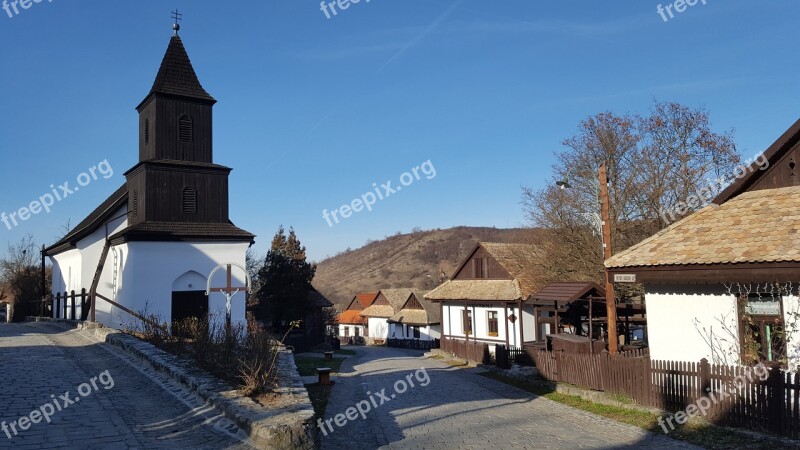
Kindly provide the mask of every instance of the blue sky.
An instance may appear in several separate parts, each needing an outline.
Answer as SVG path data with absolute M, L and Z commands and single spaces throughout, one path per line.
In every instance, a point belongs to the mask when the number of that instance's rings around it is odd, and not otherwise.
M 800 7 L 796 0 L 706 0 L 665 22 L 657 12 L 658 0 L 592 1 L 362 0 L 328 19 L 317 1 L 287 0 L 240 2 L 189 0 L 126 2 L 45 0 L 10 16 L 0 9 L 2 162 L 0 212 L 14 212 L 65 181 L 106 159 L 114 169 L 113 177 L 96 181 L 10 230 L 0 223 L 0 244 L 17 241 L 30 232 L 38 243 L 51 244 L 68 219 L 74 225 L 125 181 L 123 175 L 137 160 L 137 116 L 134 108 L 149 91 L 171 34 L 170 10 L 178 7 L 184 15 L 181 34 L 202 84 L 215 98 L 214 161 L 234 168 L 231 177 L 231 217 L 238 226 L 258 234 L 257 251 L 264 254 L 278 225 L 294 226 L 313 260 L 418 226 L 427 229 L 460 225 L 510 227 L 525 225 L 519 187 L 547 184 L 554 153 L 582 119 L 602 111 L 646 113 L 655 99 L 708 108 L 716 131 L 734 129 L 739 152 L 748 157 L 762 151 L 799 117 L 800 79 L 796 54 L 800 39 L 796 20 Z M 396 187 L 401 174 L 430 159 L 437 177 L 422 179 L 330 228 L 321 211 L 334 210 L 391 179 Z

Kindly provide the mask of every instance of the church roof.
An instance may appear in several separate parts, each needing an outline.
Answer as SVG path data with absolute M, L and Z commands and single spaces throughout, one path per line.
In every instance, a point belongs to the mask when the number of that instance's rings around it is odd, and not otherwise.
M 145 100 L 155 93 L 201 100 L 215 103 L 216 101 L 202 86 L 196 74 L 180 37 L 176 35 L 172 37 L 151 90 Z
M 45 249 L 46 254 L 51 256 L 73 247 L 76 243 L 96 230 L 104 223 L 121 207 L 127 203 L 128 193 L 127 184 L 124 184 L 112 194 L 82 221 L 57 242 L 51 246 Z
M 181 241 L 186 240 L 233 241 L 237 242 L 254 240 L 255 236 L 251 233 L 241 229 L 230 223 L 200 223 L 178 222 L 143 222 L 136 225 L 130 226 L 109 237 L 113 244 L 134 241 Z

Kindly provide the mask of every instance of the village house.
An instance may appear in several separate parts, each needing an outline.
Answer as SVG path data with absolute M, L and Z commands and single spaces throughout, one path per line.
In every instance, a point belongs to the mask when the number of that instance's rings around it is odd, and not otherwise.
M 360 315 L 368 320 L 368 327 L 367 343 L 380 345 L 384 344 L 389 335 L 389 326 L 388 319 L 395 315 L 413 294 L 412 289 L 399 288 L 401 289 L 386 289 L 379 291 L 373 304 L 361 311 Z
M 728 187 L 709 205 L 653 236 L 607 260 L 605 265 L 614 275 L 635 275 L 635 281 L 644 285 L 647 311 L 650 354 L 653 359 L 695 361 L 705 358 L 718 364 L 751 364 L 757 361 L 780 361 L 787 357 L 790 366 L 796 366 L 800 353 L 798 289 L 800 285 L 800 177 L 796 164 L 800 157 L 800 120 L 763 153 L 769 166 L 751 167 L 748 174 Z
M 535 320 L 535 306 L 524 304 L 537 287 L 531 261 L 535 261 L 536 247 L 524 244 L 478 243 L 456 270 L 453 277 L 423 297 L 439 304 L 440 311 L 442 339 L 488 343 L 492 351 L 497 343 L 507 346 L 522 347 L 524 343 L 543 339 L 542 332 L 537 332 Z
M 389 328 L 388 337 L 390 346 L 395 346 L 421 348 L 435 348 L 441 336 L 441 329 L 440 306 L 424 298 L 424 293 L 411 293 L 399 311 L 388 319 Z
M 342 313 L 337 318 L 339 337 L 343 343 L 363 343 L 367 330 L 368 319 L 359 315 L 362 311 L 372 305 L 378 295 L 377 291 L 369 293 L 362 293 L 356 294 Z
M 213 163 L 212 109 L 216 101 L 200 84 L 177 30 L 169 44 L 151 90 L 138 106 L 138 163 L 124 174 L 127 181 L 63 238 L 45 250 L 53 266 L 52 294 L 86 290 L 95 307 L 91 318 L 85 296 L 71 298 L 68 311 L 70 319 L 74 304 L 77 318 L 96 320 L 105 325 L 118 328 L 136 321 L 134 314 L 146 312 L 168 323 L 191 317 L 227 316 L 227 297 L 221 292 L 206 293 L 209 274 L 216 268 L 234 267 L 228 277 L 231 288 L 230 316 L 233 323 L 245 323 L 246 274 L 236 269 L 245 267 L 245 252 L 253 242 L 254 235 L 235 226 L 229 219 L 228 177 L 232 169 Z M 225 282 L 225 270 L 221 270 L 212 288 L 217 288 Z M 53 315 L 59 318 L 65 311 L 53 304 Z

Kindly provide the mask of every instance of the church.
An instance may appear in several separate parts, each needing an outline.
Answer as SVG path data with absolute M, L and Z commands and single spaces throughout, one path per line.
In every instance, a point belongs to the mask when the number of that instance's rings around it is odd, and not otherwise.
M 213 162 L 212 135 L 212 110 L 216 100 L 201 86 L 178 32 L 177 24 L 151 90 L 136 108 L 139 116 L 138 163 L 125 173 L 126 182 L 59 241 L 44 250 L 53 267 L 52 293 L 87 292 L 58 303 L 54 297 L 52 306 L 53 316 L 93 320 L 116 329 L 137 322 L 136 315 L 154 315 L 169 324 L 188 317 L 224 317 L 229 313 L 233 323 L 245 323 L 246 291 L 245 254 L 256 236 L 235 226 L 229 218 L 229 195 L 228 178 L 232 169 Z

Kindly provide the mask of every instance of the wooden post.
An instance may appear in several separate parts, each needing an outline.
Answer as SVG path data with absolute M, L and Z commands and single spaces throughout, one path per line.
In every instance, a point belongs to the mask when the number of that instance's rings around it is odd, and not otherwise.
M 608 181 L 606 164 L 605 163 L 600 166 L 599 173 L 602 207 L 601 206 L 604 253 L 604 260 L 609 259 L 612 255 L 611 227 L 610 212 L 610 203 L 608 187 Z M 618 353 L 618 343 L 617 320 L 616 307 L 613 284 L 609 270 L 604 267 L 608 332 L 608 343 L 609 351 L 612 355 Z
M 589 335 L 590 353 L 594 354 L 593 331 L 593 323 L 592 325 L 593 315 L 592 309 L 593 300 L 590 296 L 588 300 L 589 302 L 589 306 L 588 310 L 589 318 L 589 325 L 588 329 Z
M 700 360 L 698 369 L 699 375 L 698 386 L 697 399 L 709 396 L 711 389 L 711 377 L 710 366 L 709 361 L 705 358 Z
M 45 304 L 47 296 L 46 294 L 47 290 L 46 283 L 46 275 L 45 252 L 45 248 L 44 243 L 41 248 L 41 299 L 42 297 L 40 312 L 40 316 L 44 317 L 46 309 L 45 308 Z
M 518 344 L 518 345 L 521 349 L 524 345 L 524 333 L 523 326 L 524 322 L 523 317 L 523 301 L 521 298 L 519 301 L 519 315 L 518 319 L 519 323 L 519 332 L 520 340 Z
M 767 380 L 769 417 L 769 421 L 770 431 L 776 434 L 783 432 L 783 422 L 785 414 L 785 403 L 786 399 L 785 390 L 785 376 L 781 370 L 780 365 L 776 364 L 769 368 L 769 376 Z

